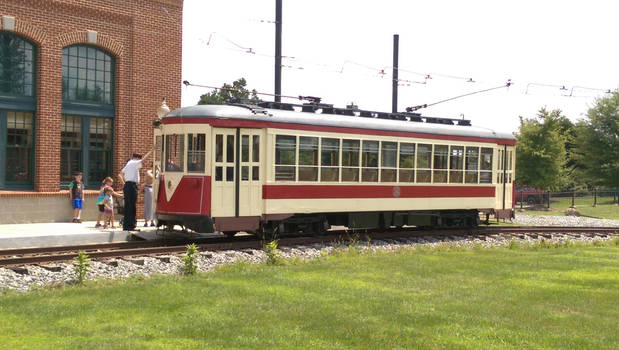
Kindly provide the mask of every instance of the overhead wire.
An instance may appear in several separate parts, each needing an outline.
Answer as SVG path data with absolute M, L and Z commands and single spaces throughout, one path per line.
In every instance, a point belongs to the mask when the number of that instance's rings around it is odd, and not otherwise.
M 346 60 L 340 65 L 319 63 L 309 61 L 292 56 L 282 56 L 283 59 L 288 59 L 303 62 L 305 65 L 282 64 L 282 68 L 301 70 L 308 70 L 307 65 L 329 68 L 321 71 L 330 73 L 351 74 L 345 69 L 347 65 L 354 65 L 374 72 L 376 73 L 371 75 L 356 73 L 352 74 L 375 78 L 384 78 L 389 74 L 386 72 L 394 66 L 386 66 L 382 68 L 351 60 Z M 399 72 L 407 73 L 423 77 L 423 81 L 398 78 L 398 86 L 409 87 L 417 85 L 427 85 L 429 81 L 437 77 L 462 81 L 470 83 L 481 83 L 471 76 L 461 76 L 436 72 L 424 73 L 397 66 Z M 610 93 L 611 89 L 592 88 L 579 86 L 572 86 L 571 90 L 564 85 L 560 85 L 540 83 L 528 83 L 524 95 L 529 95 L 529 88 L 533 86 L 550 87 L 558 88 L 562 91 L 566 91 L 570 90 L 570 95 L 564 94 L 560 96 L 569 97 L 584 97 L 589 98 L 594 96 L 578 96 L 574 94 L 574 90 L 583 89 L 593 91 L 600 91 L 606 93 Z M 214 35 L 220 36 L 226 41 L 236 47 L 227 49 L 239 52 L 247 53 L 258 56 L 274 58 L 274 55 L 259 53 L 251 47 L 246 47 L 236 42 L 217 32 L 212 32 L 205 44 L 204 39 L 198 39 L 203 43 L 212 48 L 211 42 Z M 433 103 L 418 106 L 425 106 L 424 108 L 455 99 L 467 96 L 500 88 L 507 87 L 512 84 L 510 79 L 507 84 L 492 88 L 469 93 Z M 283 95 L 281 97 L 291 98 Z
M 410 112 L 425 108 L 450 101 L 461 98 L 481 93 L 499 89 L 504 88 L 509 88 L 514 83 L 509 78 L 505 85 L 498 86 L 469 93 L 445 99 L 435 102 L 427 104 L 424 104 L 406 108 L 406 110 Z
M 303 95 L 294 96 L 279 94 L 267 93 L 255 91 L 249 91 L 258 95 L 262 95 L 266 96 L 286 98 L 300 100 L 304 100 L 314 102 L 320 102 L 321 98 L 313 96 L 301 96 Z M 239 88 L 230 87 L 232 88 L 223 87 L 219 87 L 200 84 L 195 84 L 191 83 L 187 80 L 183 80 L 183 84 L 187 87 L 191 86 L 196 87 L 207 88 L 217 90 L 236 92 L 240 92 Z

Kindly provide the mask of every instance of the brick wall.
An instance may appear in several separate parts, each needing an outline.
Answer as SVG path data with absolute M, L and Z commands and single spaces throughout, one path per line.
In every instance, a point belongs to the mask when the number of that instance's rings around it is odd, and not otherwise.
M 0 4 L 0 16 L 10 16 L 15 18 L 13 32 L 29 39 L 37 46 L 37 62 L 36 93 L 37 97 L 35 155 L 35 192 L 51 192 L 59 190 L 60 167 L 60 131 L 62 107 L 61 64 L 63 47 L 79 43 L 92 44 L 115 56 L 115 96 L 116 112 L 114 124 L 114 175 L 119 173 L 126 159 L 134 152 L 145 153 L 153 146 L 152 122 L 162 98 L 166 97 L 170 108 L 180 107 L 181 94 L 182 0 L 2 0 Z M 96 42 L 89 43 L 88 31 L 97 31 Z

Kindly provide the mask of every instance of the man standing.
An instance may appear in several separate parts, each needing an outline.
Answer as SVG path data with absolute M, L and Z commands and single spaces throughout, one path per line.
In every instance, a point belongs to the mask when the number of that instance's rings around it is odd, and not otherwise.
M 139 171 L 142 166 L 142 161 L 147 158 L 152 153 L 152 149 L 143 158 L 140 154 L 134 153 L 132 157 L 121 171 L 119 175 L 120 179 L 124 182 L 123 190 L 124 200 L 124 207 L 123 230 L 128 231 L 137 231 L 136 226 L 137 222 L 136 217 L 137 189 L 137 185 L 140 181 Z

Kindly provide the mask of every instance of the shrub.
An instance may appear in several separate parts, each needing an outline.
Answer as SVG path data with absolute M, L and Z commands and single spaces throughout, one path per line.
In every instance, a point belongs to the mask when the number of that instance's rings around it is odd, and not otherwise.
M 77 284 L 82 285 L 89 270 L 91 261 L 89 257 L 85 252 L 80 250 L 78 253 L 77 257 L 75 257 L 73 261 L 73 265 L 75 270 Z
M 270 265 L 278 265 L 282 264 L 282 260 L 278 247 L 278 240 L 273 240 L 264 244 L 264 250 L 267 256 L 266 264 Z
M 183 263 L 183 273 L 187 275 L 194 275 L 197 271 L 198 264 L 197 263 L 198 253 L 198 249 L 194 243 L 187 246 L 187 250 L 185 255 L 182 259 Z

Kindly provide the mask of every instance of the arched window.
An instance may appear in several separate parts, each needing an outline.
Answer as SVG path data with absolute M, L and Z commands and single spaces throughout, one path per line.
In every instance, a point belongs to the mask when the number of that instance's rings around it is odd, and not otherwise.
M 34 166 L 34 113 L 36 109 L 35 86 L 36 47 L 24 38 L 7 31 L 0 31 L 0 189 L 29 189 L 33 188 Z
M 114 74 L 115 68 L 114 57 L 104 51 L 93 46 L 85 45 L 76 45 L 63 48 L 62 67 L 62 85 L 63 107 L 61 129 L 61 183 L 65 184 L 71 181 L 74 173 L 78 171 L 82 172 L 85 184 L 92 187 L 97 186 L 105 176 L 112 176 L 112 153 L 114 105 Z

